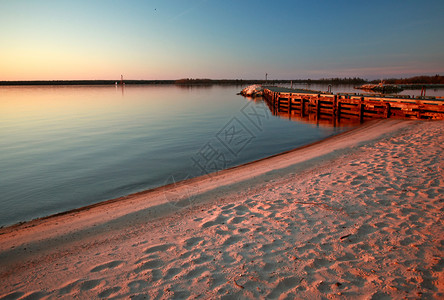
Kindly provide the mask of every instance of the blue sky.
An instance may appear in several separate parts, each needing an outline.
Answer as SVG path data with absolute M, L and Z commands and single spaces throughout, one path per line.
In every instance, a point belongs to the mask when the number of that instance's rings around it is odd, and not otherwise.
M 118 79 L 121 74 L 130 79 L 228 78 L 261 79 L 268 73 L 271 79 L 289 79 L 357 76 L 370 79 L 444 73 L 444 1 L 255 1 L 216 1 L 212 0 L 174 1 L 46 1 L 0 0 L 0 80 L 103 79 Z

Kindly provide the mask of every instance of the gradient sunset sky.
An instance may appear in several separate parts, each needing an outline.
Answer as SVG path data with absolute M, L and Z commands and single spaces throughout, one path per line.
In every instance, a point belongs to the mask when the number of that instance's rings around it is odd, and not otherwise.
M 230 78 L 262 79 L 267 72 L 270 79 L 293 79 L 333 77 L 361 77 L 371 79 L 425 75 L 444 74 L 444 0 L 404 1 L 315 1 L 228 1 L 202 0 L 122 1 L 0 0 L 0 80 L 119 79 L 121 74 L 128 79 Z

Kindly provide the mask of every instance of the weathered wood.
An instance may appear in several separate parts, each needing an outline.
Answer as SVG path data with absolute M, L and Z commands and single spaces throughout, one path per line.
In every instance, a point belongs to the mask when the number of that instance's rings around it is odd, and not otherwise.
M 336 116 L 338 112 L 338 106 L 337 99 L 337 95 L 334 95 L 333 100 L 333 104 L 332 102 L 333 108 L 333 116 Z
M 337 101 L 337 119 L 340 120 L 341 116 L 341 102 Z
M 302 97 L 300 101 L 301 105 L 301 117 L 304 117 L 305 115 L 305 99 L 303 98 Z
M 356 118 L 360 121 L 371 118 L 388 118 L 392 117 L 401 118 L 430 119 L 444 119 L 444 99 L 439 97 L 435 98 L 413 98 L 406 96 L 382 96 L 351 94 L 318 94 L 313 92 L 298 90 L 295 92 L 279 92 L 266 88 L 264 91 L 264 95 L 273 112 L 283 112 L 292 115 L 292 111 L 296 111 L 302 119 L 313 114 L 315 119 L 318 120 L 327 116 L 337 118 L 339 122 L 341 118 Z
M 384 117 L 387 118 L 389 118 L 391 115 L 391 107 L 390 103 L 385 103 L 386 108 L 384 113 Z
M 315 98 L 316 103 L 315 101 L 316 105 L 316 115 L 319 120 L 320 108 L 320 102 L 319 95 L 316 100 Z
M 333 115 L 331 116 L 335 115 L 333 113 L 333 109 L 331 108 L 320 108 L 319 111 L 320 114 L 324 114 Z

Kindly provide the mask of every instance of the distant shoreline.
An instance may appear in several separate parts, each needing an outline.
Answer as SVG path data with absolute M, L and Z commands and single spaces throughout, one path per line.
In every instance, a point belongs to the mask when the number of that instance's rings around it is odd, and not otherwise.
M 308 79 L 302 80 L 254 80 L 232 79 L 190 79 L 168 80 L 123 80 L 124 85 L 172 85 L 190 86 L 231 85 L 240 85 L 265 84 L 269 85 L 284 84 L 319 84 L 342 85 L 352 85 L 365 83 L 369 81 L 350 79 L 345 78 L 343 79 L 326 79 L 312 80 Z M 38 80 L 31 80 L 27 81 L 0 81 L 0 86 L 83 86 L 100 86 L 107 85 L 112 86 L 121 84 L 120 80 Z M 426 83 L 409 83 L 405 84 L 396 84 L 403 89 L 420 89 L 424 88 L 431 89 L 440 89 L 444 88 L 444 84 Z
M 112 80 L 35 80 L 31 81 L 0 81 L 0 86 L 19 86 L 40 85 L 115 85 L 117 81 L 118 85 L 120 81 Z M 172 80 L 127 80 L 123 82 L 126 84 L 172 84 L 176 81 Z
M 257 84 L 280 84 L 284 83 L 305 84 L 357 84 L 367 82 L 362 79 L 342 78 L 344 79 L 328 79 L 312 80 L 308 79 L 286 80 L 269 80 L 247 79 L 195 79 L 185 78 L 187 79 L 169 80 L 125 80 L 122 82 L 126 85 L 151 85 L 162 84 L 169 85 L 167 84 L 184 85 L 234 85 Z M 41 85 L 112 85 L 121 85 L 120 80 L 40 80 L 18 81 L 0 81 L 0 86 L 18 86 Z
M 199 79 L 184 79 L 180 80 L 125 80 L 122 82 L 126 85 L 167 85 L 171 84 L 182 85 L 234 85 L 274 83 L 290 83 L 290 80 L 267 80 L 269 81 L 261 80 L 221 80 Z M 121 85 L 120 80 L 50 80 L 35 80 L 31 81 L 0 81 L 0 86 L 15 86 L 58 85 Z

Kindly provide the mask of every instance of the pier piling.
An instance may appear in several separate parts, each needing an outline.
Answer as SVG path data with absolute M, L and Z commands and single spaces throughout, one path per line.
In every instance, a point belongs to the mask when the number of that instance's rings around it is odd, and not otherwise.
M 281 114 L 288 114 L 288 116 L 297 116 L 300 118 L 317 119 L 331 119 L 335 124 L 347 120 L 354 120 L 361 122 L 369 119 L 382 118 L 432 119 L 444 119 L 444 98 L 436 97 L 424 97 L 414 98 L 407 96 L 369 95 L 349 94 L 333 94 L 328 92 L 320 93 L 315 91 L 290 89 L 275 87 L 264 87 L 264 97 L 268 105 L 273 108 L 272 111 Z

